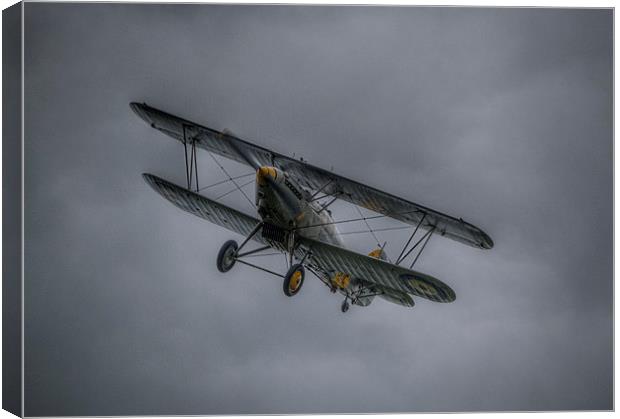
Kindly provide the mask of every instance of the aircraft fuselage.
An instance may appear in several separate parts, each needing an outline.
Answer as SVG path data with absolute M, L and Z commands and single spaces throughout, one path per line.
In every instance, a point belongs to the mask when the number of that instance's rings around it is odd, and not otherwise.
M 259 214 L 264 221 L 274 224 L 286 229 L 314 226 L 297 230 L 299 235 L 337 245 L 343 247 L 343 241 L 335 225 L 328 209 L 324 209 L 317 201 L 312 201 L 312 195 L 296 183 L 285 171 L 272 167 L 264 166 L 257 169 L 256 188 L 256 202 Z

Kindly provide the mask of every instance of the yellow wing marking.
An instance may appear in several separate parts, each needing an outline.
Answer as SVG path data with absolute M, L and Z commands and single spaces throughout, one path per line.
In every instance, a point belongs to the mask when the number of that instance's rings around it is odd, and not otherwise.
M 349 286 L 350 280 L 350 275 L 347 274 L 342 272 L 337 272 L 334 276 L 332 280 L 332 283 L 336 286 L 342 289 L 346 288 Z

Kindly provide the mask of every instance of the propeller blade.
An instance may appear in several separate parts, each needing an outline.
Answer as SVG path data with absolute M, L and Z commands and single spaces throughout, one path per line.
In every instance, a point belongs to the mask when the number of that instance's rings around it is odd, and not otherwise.
M 230 147 L 234 149 L 254 170 L 258 170 L 262 165 L 256 159 L 254 155 L 248 154 L 246 149 L 245 151 L 243 147 L 239 147 L 234 140 L 229 142 Z M 227 136 L 232 135 L 231 131 L 224 130 L 224 134 Z

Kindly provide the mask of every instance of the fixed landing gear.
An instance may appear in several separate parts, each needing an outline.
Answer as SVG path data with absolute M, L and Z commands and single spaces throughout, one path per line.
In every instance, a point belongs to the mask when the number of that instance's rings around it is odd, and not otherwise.
M 342 304 L 341 306 L 341 310 L 344 314 L 345 313 L 350 309 L 348 308 L 350 307 L 348 301 L 345 299 Z
M 300 290 L 303 284 L 305 276 L 305 269 L 303 263 L 308 255 L 304 255 L 301 263 L 293 264 L 285 275 L 270 270 L 258 265 L 251 263 L 243 258 L 252 255 L 260 256 L 260 252 L 272 248 L 268 245 L 244 252 L 240 252 L 246 244 L 259 229 L 263 225 L 259 223 L 241 245 L 238 245 L 236 241 L 230 240 L 223 244 L 217 256 L 217 267 L 220 272 L 225 273 L 232 269 L 236 262 L 261 270 L 284 279 L 283 284 L 283 290 L 285 295 L 291 297 L 297 294 Z
M 273 247 L 269 244 L 249 251 L 240 252 L 249 241 L 262 227 L 262 222 L 255 226 L 243 242 L 239 246 L 235 240 L 229 240 L 222 245 L 217 257 L 217 267 L 220 272 L 224 273 L 228 271 L 238 262 L 274 275 L 284 279 L 283 284 L 283 291 L 285 295 L 291 297 L 297 294 L 300 290 L 303 284 L 305 276 L 305 272 L 304 263 L 311 252 L 306 251 L 300 263 L 292 264 L 293 258 L 293 253 L 295 249 L 294 242 L 291 242 L 288 249 L 291 267 L 285 275 L 270 270 L 243 259 L 249 256 L 261 256 L 260 253 Z
M 217 267 L 219 271 L 223 273 L 227 272 L 234 266 L 237 259 L 237 253 L 238 245 L 235 240 L 229 240 L 223 244 L 218 254 L 217 259 Z
M 285 295 L 291 297 L 297 294 L 300 290 L 303 284 L 305 275 L 305 270 L 303 265 L 299 264 L 293 264 L 285 275 L 283 283 L 283 290 Z

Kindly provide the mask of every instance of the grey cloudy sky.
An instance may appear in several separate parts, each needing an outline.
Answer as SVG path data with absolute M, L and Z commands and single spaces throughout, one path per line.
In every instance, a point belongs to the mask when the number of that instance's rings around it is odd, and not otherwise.
M 442 8 L 63 4 L 27 3 L 25 10 L 25 146 L 26 154 L 25 413 L 29 415 L 182 414 L 612 409 L 612 10 Z M 128 108 L 129 101 L 141 101 L 287 154 L 295 153 L 317 165 L 472 222 L 487 231 L 497 244 L 492 251 L 477 250 L 440 238 L 432 239 L 417 268 L 448 283 L 458 295 L 454 303 L 442 305 L 416 298 L 416 308 L 406 309 L 377 299 L 371 306 L 340 313 L 340 301 L 316 280 L 309 280 L 296 298 L 284 297 L 279 280 L 239 265 L 224 276 L 215 267 L 216 252 L 226 239 L 241 237 L 177 210 L 143 183 L 141 172 L 150 172 L 180 183 L 185 179 L 181 146 L 141 122 Z M 199 156 L 202 183 L 223 179 L 208 156 Z M 390 255 L 396 256 L 408 232 L 380 233 Z M 347 244 L 366 253 L 375 245 L 370 237 L 350 235 Z M 239 194 L 231 194 L 223 202 L 248 212 L 252 210 Z M 357 215 L 351 205 L 338 204 L 336 219 Z M 229 163 L 231 173 L 244 174 L 248 169 Z M 272 260 L 269 266 L 282 268 L 284 260 Z M 213 197 L 227 188 L 206 192 Z

